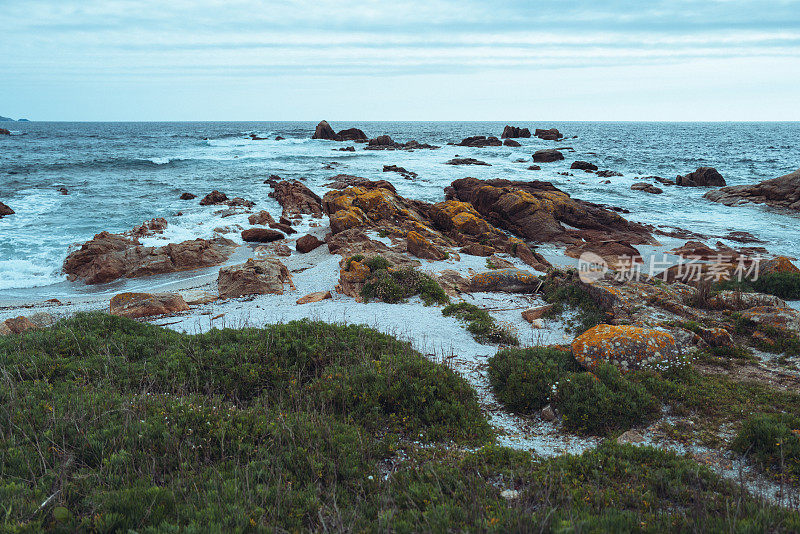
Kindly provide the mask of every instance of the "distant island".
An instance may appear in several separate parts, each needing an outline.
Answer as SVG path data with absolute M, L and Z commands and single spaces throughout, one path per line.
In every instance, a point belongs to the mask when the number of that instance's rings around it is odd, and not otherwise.
M 13 119 L 8 117 L 0 116 L 0 122 L 29 122 L 29 120 L 27 119 L 22 118 L 17 121 Z

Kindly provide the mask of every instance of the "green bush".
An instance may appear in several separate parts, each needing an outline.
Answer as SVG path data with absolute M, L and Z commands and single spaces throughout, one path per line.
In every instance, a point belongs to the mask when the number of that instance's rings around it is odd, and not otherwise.
M 774 353 L 785 353 L 789 355 L 800 355 L 800 337 L 786 330 L 776 328 L 769 325 L 759 323 L 736 314 L 734 317 L 734 332 L 740 334 L 750 336 L 755 346 L 764 351 Z
M 586 372 L 572 374 L 560 381 L 555 397 L 555 405 L 563 413 L 564 424 L 567 428 L 582 432 L 601 434 L 617 430 L 624 430 L 649 421 L 659 413 L 660 403 L 641 384 L 628 380 L 615 366 L 604 364 L 598 368 L 596 375 Z
M 605 324 L 609 320 L 607 315 L 589 293 L 579 278 L 576 270 L 572 269 L 565 272 L 555 271 L 547 274 L 543 279 L 541 290 L 544 300 L 554 306 L 547 315 L 552 316 L 560 315 L 567 308 L 577 311 L 575 317 L 570 319 L 567 326 L 577 335 L 582 333 L 599 324 Z
M 777 476 L 781 476 L 794 484 L 800 484 L 800 416 L 788 414 L 761 414 L 749 417 L 743 424 L 732 445 L 732 449 L 756 460 L 768 471 Z
M 580 366 L 569 351 L 546 347 L 502 350 L 488 360 L 488 374 L 491 386 L 496 396 L 507 408 L 516 412 L 527 413 L 540 409 L 549 403 L 555 385 L 569 374 L 580 370 Z
M 437 281 L 426 274 L 411 268 L 406 268 L 394 270 L 389 270 L 389 262 L 380 256 L 376 256 L 367 260 L 366 265 L 370 268 L 371 273 L 360 293 L 365 301 L 378 300 L 388 303 L 397 303 L 404 302 L 410 297 L 419 295 L 425 305 L 440 304 L 449 304 L 449 298 Z
M 519 340 L 513 334 L 496 322 L 496 320 L 486 311 L 470 303 L 462 302 L 460 303 L 450 304 L 441 310 L 443 315 L 449 317 L 454 317 L 466 323 L 467 323 L 467 331 L 471 333 L 476 341 L 480 343 L 494 343 L 506 345 L 519 345 Z
M 800 299 L 800 273 L 780 272 L 763 275 L 755 280 L 745 280 L 741 281 L 735 280 L 721 281 L 716 285 L 715 289 L 720 290 L 737 290 L 745 292 L 756 292 L 770 294 L 786 300 L 796 300 Z

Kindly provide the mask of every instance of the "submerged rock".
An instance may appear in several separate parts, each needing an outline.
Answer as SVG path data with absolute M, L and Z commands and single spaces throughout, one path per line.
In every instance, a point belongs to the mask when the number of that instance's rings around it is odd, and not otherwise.
M 565 159 L 562 153 L 555 149 L 546 149 L 537 151 L 533 155 L 533 162 L 553 162 Z
M 638 182 L 633 184 L 632 184 L 630 188 L 631 190 L 640 191 L 646 192 L 652 194 L 662 194 L 663 192 L 662 188 L 657 187 L 652 184 L 645 182 Z
M 4 203 L 0 202 L 0 218 L 5 217 L 3 216 L 11 215 L 15 213 L 13 209 L 12 209 Z
M 491 136 L 490 137 L 484 136 L 473 136 L 464 139 L 460 142 L 455 145 L 458 146 L 475 147 L 498 146 L 502 146 L 502 142 L 497 137 Z
M 588 171 L 597 171 L 598 169 L 597 165 L 593 164 L 589 162 L 583 161 L 578 160 L 573 162 L 569 168 L 574 169 Z
M 229 200 L 228 199 L 227 195 L 216 190 L 214 190 L 203 198 L 200 202 L 201 206 L 209 205 L 222 204 Z
M 486 166 L 490 166 L 490 164 L 473 158 L 454 158 L 446 162 L 446 164 L 451 165 L 473 165 Z

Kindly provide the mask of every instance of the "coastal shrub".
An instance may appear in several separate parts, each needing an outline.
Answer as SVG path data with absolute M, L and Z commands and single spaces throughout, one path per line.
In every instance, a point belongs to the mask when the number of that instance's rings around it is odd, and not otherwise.
M 570 374 L 560 381 L 554 398 L 556 407 L 562 412 L 565 427 L 582 432 L 596 434 L 604 434 L 610 431 L 625 430 L 648 421 L 659 413 L 660 403 L 640 384 L 630 381 L 614 366 L 603 363 L 597 370 L 596 374 L 586 372 Z
M 480 343 L 495 343 L 505 345 L 518 345 L 519 341 L 514 334 L 510 332 L 496 321 L 487 311 L 469 303 L 462 302 L 460 303 L 450 304 L 441 310 L 444 316 L 457 318 L 467 324 L 467 331 L 471 333 L 476 341 Z
M 716 289 L 721 290 L 736 290 L 744 292 L 758 292 L 773 295 L 785 300 L 800 300 L 800 273 L 786 272 L 776 272 L 764 275 L 755 280 L 745 280 L 741 281 L 735 280 L 722 281 L 717 284 Z
M 607 323 L 608 317 L 588 291 L 579 278 L 576 270 L 572 269 L 565 273 L 556 271 L 549 273 L 542 278 L 543 282 L 541 289 L 544 300 L 553 306 L 547 315 L 551 317 L 559 316 L 567 309 L 575 311 L 575 316 L 568 321 L 567 326 L 575 335 L 579 335 L 597 325 Z
M 527 413 L 540 409 L 548 403 L 555 387 L 559 381 L 569 374 L 580 370 L 580 366 L 569 351 L 547 347 L 520 349 L 506 349 L 500 351 L 488 360 L 488 374 L 491 386 L 497 398 L 509 409 L 516 412 Z
M 761 324 L 735 313 L 734 318 L 734 329 L 735 333 L 749 336 L 756 347 L 764 351 L 774 353 L 784 353 L 788 355 L 800 355 L 800 337 L 786 330 L 779 329 L 766 324 Z
M 361 295 L 365 301 L 378 300 L 388 303 L 396 303 L 405 302 L 408 298 L 419 295 L 425 305 L 442 304 L 449 304 L 449 298 L 437 281 L 428 275 L 411 268 L 389 270 L 390 264 L 384 257 L 376 256 L 364 262 L 371 272 L 361 291 Z
M 769 472 L 793 484 L 800 484 L 800 416 L 789 414 L 760 414 L 748 418 L 742 425 L 731 447 L 735 451 L 744 454 L 757 461 Z

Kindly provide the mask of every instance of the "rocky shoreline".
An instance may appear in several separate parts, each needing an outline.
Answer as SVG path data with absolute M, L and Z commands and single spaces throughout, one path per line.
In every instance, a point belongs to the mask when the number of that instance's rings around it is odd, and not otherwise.
M 691 363 L 699 373 L 739 376 L 777 388 L 799 389 L 800 311 L 775 293 L 784 287 L 723 285 L 742 271 L 746 285 L 760 278 L 787 284 L 800 277 L 795 258 L 771 257 L 765 247 L 753 246 L 754 236 L 731 236 L 752 246 L 732 248 L 693 240 L 691 231 L 664 231 L 628 220 L 612 208 L 574 198 L 548 181 L 458 178 L 443 190 L 444 201 L 431 203 L 401 196 L 390 182 L 337 174 L 323 191 L 313 191 L 300 181 L 270 177 L 271 195 L 281 206 L 280 214 L 258 209 L 258 199 L 232 198 L 220 191 L 184 193 L 180 198 L 248 217 L 249 227 L 239 229 L 236 241 L 222 236 L 147 247 L 140 240 L 163 233 L 169 222 L 156 218 L 124 233 L 101 232 L 69 253 L 63 267 L 71 282 L 94 285 L 197 271 L 216 279 L 172 292 L 123 291 L 108 299 L 79 303 L 46 302 L 0 309 L 0 336 L 44 328 L 76 311 L 99 309 L 190 333 L 226 326 L 254 326 L 303 318 L 364 323 L 408 339 L 424 355 L 445 360 L 477 390 L 483 412 L 501 435 L 498 442 L 547 456 L 590 449 L 600 437 L 565 429 L 566 416 L 554 403 L 521 415 L 500 402 L 486 372 L 487 360 L 505 346 L 555 347 L 570 353 L 584 371 L 595 373 L 606 363 L 625 373 L 645 369 L 663 369 L 702 355 L 703 363 Z M 800 171 L 753 186 L 726 187 L 705 193 L 707 199 L 724 203 L 757 202 L 797 211 L 800 191 Z M 620 442 L 653 444 L 667 449 L 707 450 L 708 436 L 688 432 L 676 440 L 675 424 L 699 419 L 691 414 L 672 413 L 618 435 Z M 364 143 L 364 150 L 436 150 L 415 141 L 399 143 L 384 135 L 372 139 L 354 127 L 337 132 L 323 120 L 312 137 L 323 141 Z M 556 129 L 530 129 L 507 125 L 499 138 L 483 136 L 466 138 L 456 145 L 478 149 L 518 138 L 564 139 Z M 703 167 L 673 181 L 651 177 L 664 185 L 703 187 L 725 185 L 724 177 L 713 168 Z M 439 305 L 466 304 L 488 313 L 481 338 L 464 315 L 444 316 Z M 533 153 L 531 161 L 545 165 L 564 158 L 563 150 L 549 149 Z M 643 250 L 670 253 L 673 262 L 654 271 Z M 575 161 L 570 168 L 603 177 L 613 174 L 585 161 Z M 710 429 L 719 445 L 731 440 L 726 426 Z M 382 169 L 410 180 L 417 176 L 396 164 Z M 750 480 L 769 486 L 764 476 L 747 463 Z M 603 267 L 596 275 L 582 271 L 587 258 Z M 635 188 L 655 195 L 662 190 L 644 181 Z M 0 202 L 0 217 L 15 213 Z M 692 272 L 679 260 L 692 257 Z M 721 359 L 729 354 L 749 354 L 739 359 Z M 457 164 L 480 164 L 480 160 L 464 159 Z M 576 319 L 588 328 L 573 328 Z M 728 451 L 722 444 L 712 450 Z M 651 272 L 639 271 L 647 263 Z

